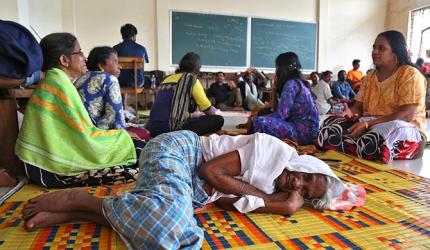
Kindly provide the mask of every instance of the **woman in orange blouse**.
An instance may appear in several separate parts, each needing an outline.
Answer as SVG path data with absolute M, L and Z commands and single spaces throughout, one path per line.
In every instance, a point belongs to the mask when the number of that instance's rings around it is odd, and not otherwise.
M 413 159 L 421 156 L 426 141 L 425 134 L 426 125 L 425 110 L 426 81 L 424 77 L 411 63 L 407 52 L 405 39 L 399 31 L 386 31 L 378 35 L 373 45 L 372 58 L 376 69 L 363 78 L 360 90 L 355 97 L 355 103 L 351 108 L 345 107 L 344 117 L 329 117 L 321 127 L 317 143 L 319 147 L 325 150 L 334 149 L 366 159 L 375 159 L 386 163 L 392 159 Z

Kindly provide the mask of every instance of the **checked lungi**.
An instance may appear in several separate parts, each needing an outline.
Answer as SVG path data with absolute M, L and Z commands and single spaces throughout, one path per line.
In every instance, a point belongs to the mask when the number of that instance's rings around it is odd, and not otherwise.
M 122 196 L 104 200 L 103 211 L 105 216 L 113 228 L 122 238 L 129 248 L 138 249 L 177 249 L 181 248 L 198 249 L 202 246 L 203 232 L 198 226 L 193 216 L 193 207 L 202 207 L 209 198 L 202 187 L 203 182 L 198 176 L 198 171 L 202 163 L 202 148 L 200 139 L 195 133 L 188 131 L 178 131 L 160 135 L 149 142 L 142 153 L 139 160 L 140 172 L 135 189 Z

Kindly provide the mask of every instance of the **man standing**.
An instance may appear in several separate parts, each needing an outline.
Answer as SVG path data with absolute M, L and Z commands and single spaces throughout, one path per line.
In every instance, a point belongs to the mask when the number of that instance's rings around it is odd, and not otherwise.
M 148 56 L 146 48 L 136 42 L 137 29 L 134 25 L 130 24 L 126 24 L 121 27 L 120 31 L 122 36 L 123 42 L 118 44 L 113 47 L 117 52 L 119 57 L 123 56 L 126 57 L 140 57 L 144 58 L 146 64 L 149 62 Z M 133 70 L 129 69 L 128 70 L 124 69 L 125 70 L 121 70 L 121 73 L 119 77 L 119 82 L 122 87 L 134 87 L 134 74 Z M 144 72 L 140 68 L 137 72 L 137 84 L 140 88 L 144 83 Z
M 360 60 L 358 59 L 354 59 L 352 63 L 353 67 L 353 69 L 347 72 L 347 78 L 352 87 L 355 92 L 359 92 L 358 91 L 361 85 L 361 80 L 363 77 L 363 73 L 359 70 L 360 66 Z

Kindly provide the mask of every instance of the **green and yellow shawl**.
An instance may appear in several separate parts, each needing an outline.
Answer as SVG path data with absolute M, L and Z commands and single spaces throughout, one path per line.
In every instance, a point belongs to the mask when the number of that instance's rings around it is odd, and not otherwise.
M 24 119 L 14 151 L 21 160 L 53 173 L 61 175 L 72 175 L 88 171 L 120 165 L 129 165 L 136 162 L 136 152 L 131 138 L 125 130 L 102 130 L 93 125 L 77 91 L 67 75 L 61 69 L 52 69 L 47 72 L 46 78 L 37 87 L 30 99 L 25 112 Z

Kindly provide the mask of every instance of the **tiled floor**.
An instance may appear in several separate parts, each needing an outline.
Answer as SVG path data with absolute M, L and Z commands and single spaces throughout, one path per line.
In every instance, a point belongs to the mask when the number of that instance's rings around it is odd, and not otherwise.
M 424 152 L 424 154 L 422 158 L 411 160 L 395 160 L 387 164 L 397 169 L 399 169 L 419 175 L 428 178 L 430 178 L 430 148 L 427 147 Z
M 388 165 L 398 169 L 413 173 L 430 179 L 430 148 L 427 147 L 424 152 L 424 154 L 422 158 L 411 160 L 395 160 L 386 165 Z M 240 117 L 225 117 L 225 123 L 223 127 L 223 130 L 234 129 L 237 124 L 246 122 L 248 118 Z M 427 137 L 430 138 L 430 119 L 427 119 Z M 323 117 L 320 119 L 322 120 L 325 118 Z M 427 165 L 429 167 L 424 167 Z
M 420 159 L 398 161 L 400 160 L 393 161 L 387 165 L 390 165 L 397 169 L 399 169 L 413 173 L 427 178 L 430 178 L 430 147 L 427 147 L 424 151 L 423 157 L 419 158 Z M 426 134 L 429 141 L 430 138 L 430 118 L 427 118 L 427 125 Z

